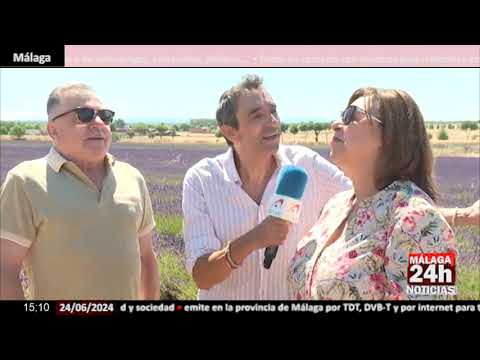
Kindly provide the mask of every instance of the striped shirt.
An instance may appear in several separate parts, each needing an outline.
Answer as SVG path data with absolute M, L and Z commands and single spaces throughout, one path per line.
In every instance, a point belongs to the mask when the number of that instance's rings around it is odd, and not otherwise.
M 287 270 L 290 259 L 294 256 L 297 244 L 316 222 L 326 201 L 337 193 L 351 188 L 351 182 L 341 171 L 314 151 L 300 146 L 280 146 L 276 155 L 277 167 L 266 187 L 259 205 L 242 189 L 242 183 L 234 162 L 233 152 L 230 147 L 227 152 L 216 157 L 203 159 L 188 170 L 184 179 L 182 204 L 184 216 L 184 234 L 187 269 L 191 274 L 196 261 L 200 256 L 223 249 L 228 242 L 234 240 L 251 230 L 266 218 L 271 199 L 274 194 L 276 183 L 280 168 L 285 165 L 297 165 L 304 168 L 309 176 L 303 199 L 302 212 L 299 223 L 293 226 L 284 244 L 280 248 L 269 270 L 263 268 L 264 249 L 253 252 L 244 260 L 241 267 L 233 271 L 227 279 L 208 290 L 199 289 L 198 300 L 288 300 Z

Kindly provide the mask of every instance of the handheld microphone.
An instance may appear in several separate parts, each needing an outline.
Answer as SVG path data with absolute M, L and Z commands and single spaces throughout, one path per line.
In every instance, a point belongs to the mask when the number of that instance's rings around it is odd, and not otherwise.
M 268 215 L 283 219 L 292 223 L 298 223 L 302 204 L 301 199 L 304 193 L 308 176 L 305 170 L 299 166 L 291 165 L 287 165 L 281 168 L 278 178 L 276 189 L 268 213 Z M 278 251 L 278 246 L 270 246 L 265 249 L 263 266 L 267 269 L 269 269 Z

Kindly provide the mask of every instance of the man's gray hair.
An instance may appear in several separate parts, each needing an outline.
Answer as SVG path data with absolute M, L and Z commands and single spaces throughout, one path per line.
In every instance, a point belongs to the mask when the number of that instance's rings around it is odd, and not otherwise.
M 218 126 L 227 125 L 232 127 L 238 130 L 238 121 L 236 114 L 238 107 L 238 98 L 250 90 L 262 88 L 263 80 L 260 76 L 253 74 L 248 74 L 243 77 L 241 82 L 223 93 L 219 100 L 218 107 L 216 113 L 216 118 Z M 233 144 L 227 139 L 225 139 L 230 146 Z
M 47 113 L 49 121 L 53 117 L 55 108 L 61 103 L 66 93 L 77 95 L 90 95 L 95 94 L 94 90 L 89 86 L 85 84 L 81 83 L 69 83 L 56 87 L 50 94 L 48 98 L 47 105 Z

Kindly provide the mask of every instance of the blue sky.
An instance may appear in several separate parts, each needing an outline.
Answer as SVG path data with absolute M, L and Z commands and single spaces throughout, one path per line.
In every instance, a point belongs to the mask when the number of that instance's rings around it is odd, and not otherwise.
M 56 69 L 0 69 L 0 120 L 46 120 L 46 99 L 53 88 L 66 82 L 79 81 L 91 85 L 97 92 L 106 106 L 115 111 L 117 116 L 131 122 L 158 119 L 163 121 L 167 119 L 187 121 L 192 118 L 214 118 L 217 102 L 222 92 L 238 82 L 244 74 L 255 73 L 263 76 L 265 85 L 276 101 L 281 119 L 285 121 L 305 120 L 334 120 L 346 104 L 353 91 L 362 86 L 372 86 L 403 89 L 412 95 L 419 105 L 426 120 L 443 121 L 480 120 L 479 110 L 480 102 L 480 69 L 433 68 L 429 69 L 401 68 L 384 69 L 370 68 L 300 68 L 296 69 L 248 68 L 221 69 L 201 68 L 184 69 L 178 68 L 161 69 L 157 68 L 132 68 L 112 69 L 108 68 Z

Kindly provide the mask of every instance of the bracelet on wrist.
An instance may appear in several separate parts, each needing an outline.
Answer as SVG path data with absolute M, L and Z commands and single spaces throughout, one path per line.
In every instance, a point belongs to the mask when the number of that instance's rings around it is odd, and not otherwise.
M 235 269 L 241 266 L 241 264 L 238 264 L 232 259 L 231 254 L 231 242 L 228 242 L 226 253 L 226 259 L 229 266 L 233 269 Z

